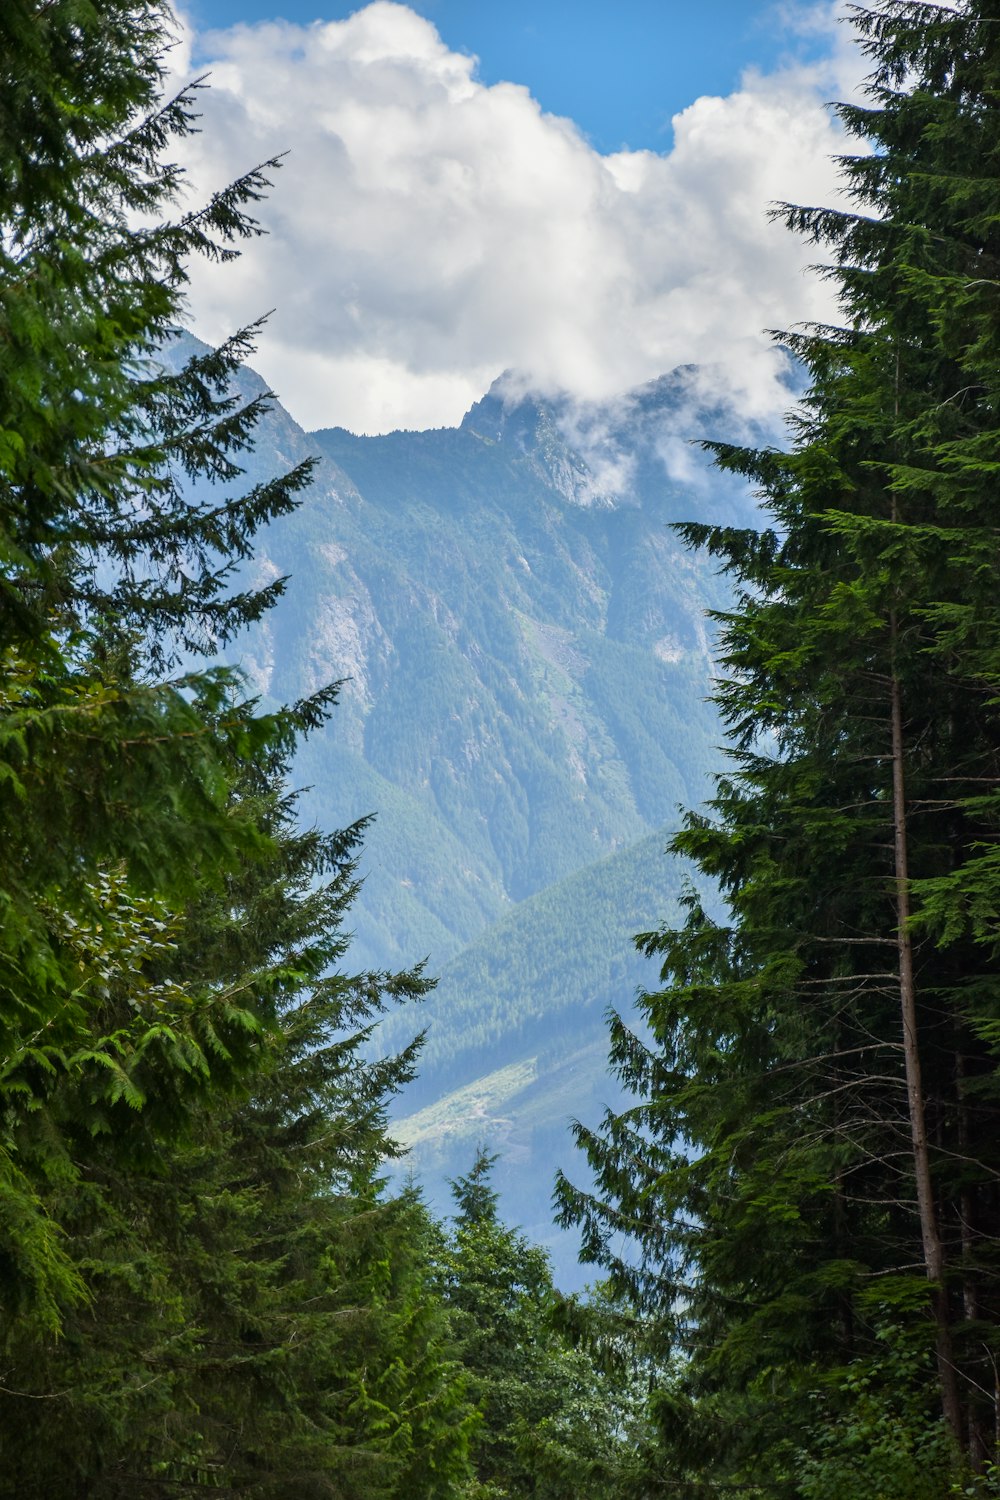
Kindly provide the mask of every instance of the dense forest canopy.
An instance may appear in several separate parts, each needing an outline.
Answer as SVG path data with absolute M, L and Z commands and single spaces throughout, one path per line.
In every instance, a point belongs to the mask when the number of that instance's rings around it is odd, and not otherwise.
M 176 214 L 179 175 L 168 153 L 195 126 L 194 93 L 161 94 L 171 17 L 159 0 L 13 0 L 0 11 L 0 840 L 0 1494 L 13 1497 L 320 1496 L 357 1500 L 504 1496 L 504 1464 L 482 1476 L 482 1417 L 493 1375 L 479 1370 L 456 1310 L 467 1258 L 410 1191 L 390 1198 L 379 1172 L 396 1151 L 385 1125 L 386 1102 L 413 1074 L 415 1044 L 374 1062 L 361 1049 L 384 1007 L 421 996 L 429 984 L 418 971 L 354 972 L 344 922 L 354 896 L 361 825 L 329 834 L 301 826 L 288 768 L 298 740 L 322 729 L 337 687 L 265 714 L 233 670 L 213 664 L 237 632 L 273 605 L 286 580 L 249 590 L 243 581 L 259 528 L 294 506 L 309 478 L 309 463 L 239 489 L 242 464 L 269 396 L 232 394 L 254 330 L 171 361 L 192 255 L 226 261 L 259 229 L 252 213 L 277 162 L 255 167 L 200 208 Z M 509 1255 L 496 1270 L 551 1376 L 543 1457 L 567 1428 L 595 1440 L 613 1482 L 625 1447 L 619 1407 L 598 1393 L 592 1356 L 574 1352 L 550 1316 L 556 1300 L 542 1252 L 532 1251 L 530 1285 Z M 523 1473 L 524 1421 L 504 1405 L 491 1438 Z M 552 1456 L 544 1495 L 569 1500 L 568 1464 Z
M 226 389 L 252 338 L 246 330 L 171 375 L 157 357 L 179 322 L 190 255 L 227 259 L 257 227 L 250 213 L 274 164 L 255 169 L 199 209 L 171 219 L 178 179 L 165 154 L 194 124 L 191 93 L 164 100 L 161 89 L 169 16 L 159 3 L 13 0 L 0 14 L 0 247 L 0 431 L 2 736 L 0 982 L 3 1041 L 0 1201 L 3 1493 L 8 1495 L 275 1494 L 293 1481 L 300 1495 L 353 1495 L 445 1493 L 466 1474 L 472 1414 L 428 1278 L 418 1205 L 380 1201 L 377 1169 L 386 1156 L 385 1099 L 411 1071 L 411 1054 L 366 1067 L 356 1053 L 371 1015 L 425 987 L 418 974 L 345 974 L 343 930 L 359 828 L 329 836 L 299 828 L 285 776 L 296 737 L 319 727 L 333 703 L 332 687 L 274 714 L 261 714 L 230 669 L 178 667 L 218 649 L 272 603 L 284 584 L 241 591 L 232 578 L 260 526 L 295 503 L 307 465 L 216 504 L 186 498 L 196 475 L 234 480 L 265 399 L 237 403 Z
M 215 1495 L 364 1500 L 638 1500 L 667 1495 L 906 1500 L 996 1493 L 1000 1396 L 1000 988 L 1000 621 L 996 492 L 1000 382 L 1000 2 L 881 0 L 849 10 L 872 73 L 864 102 L 838 107 L 860 150 L 842 159 L 855 211 L 789 206 L 783 216 L 829 256 L 843 322 L 785 337 L 811 377 L 785 452 L 714 444 L 717 463 L 760 487 L 764 529 L 684 525 L 683 537 L 720 559 L 737 597 L 718 617 L 724 674 L 716 691 L 731 757 L 707 816 L 691 815 L 672 847 L 722 889 L 725 919 L 690 899 L 687 925 L 638 940 L 662 962 L 662 989 L 643 997 L 644 1035 L 613 1021 L 612 1062 L 637 1101 L 579 1136 L 595 1178 L 591 1191 L 559 1179 L 560 1210 L 606 1278 L 582 1304 L 559 1297 L 544 1254 L 500 1222 L 486 1153 L 455 1181 L 453 1225 L 435 1224 L 414 1191 L 386 1193 L 387 1101 L 414 1074 L 416 1044 L 374 1062 L 362 1045 L 381 1010 L 427 990 L 420 970 L 353 972 L 346 929 L 362 827 L 326 833 L 301 826 L 288 771 L 297 740 L 323 728 L 336 688 L 265 714 L 233 670 L 210 664 L 287 586 L 242 583 L 259 529 L 297 504 L 310 466 L 232 490 L 268 396 L 230 394 L 253 329 L 169 367 L 192 255 L 227 261 L 258 228 L 254 215 L 276 161 L 255 167 L 200 208 L 179 214 L 171 146 L 194 127 L 193 93 L 162 97 L 169 14 L 159 0 L 5 0 L 0 23 L 0 1494 L 27 1500 Z
M 812 377 L 784 452 L 715 445 L 716 461 L 759 485 L 768 521 L 759 532 L 687 525 L 684 536 L 717 556 L 739 590 L 734 608 L 720 616 L 723 675 L 715 696 L 728 730 L 728 761 L 707 817 L 691 816 L 672 846 L 720 884 L 729 919 L 712 921 L 693 898 L 686 926 L 641 939 L 662 962 L 663 988 L 642 1001 L 650 1042 L 614 1022 L 613 1060 L 639 1102 L 580 1138 L 600 1184 L 590 1196 L 562 1183 L 563 1216 L 583 1227 L 588 1251 L 684 1356 L 683 1373 L 662 1427 L 668 1449 L 697 1494 L 705 1483 L 776 1495 L 906 1497 L 978 1492 L 996 1459 L 1000 1178 L 998 835 L 1000 831 L 1000 547 L 996 503 L 1000 366 L 1000 7 L 986 0 L 956 6 L 888 0 L 848 10 L 872 71 L 864 101 L 837 108 L 859 151 L 841 160 L 854 211 L 795 206 L 778 213 L 816 244 L 839 291 L 843 323 L 783 336 Z

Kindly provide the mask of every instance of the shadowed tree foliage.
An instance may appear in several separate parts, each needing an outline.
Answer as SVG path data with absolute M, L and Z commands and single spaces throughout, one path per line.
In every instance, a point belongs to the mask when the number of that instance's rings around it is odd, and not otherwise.
M 68 1254 L 87 1291 L 84 1304 L 65 1313 L 60 1337 L 39 1338 L 31 1322 L 14 1321 L 5 1338 L 4 1494 L 108 1496 L 217 1493 L 303 1496 L 396 1497 L 448 1495 L 466 1474 L 471 1409 L 450 1345 L 445 1314 L 431 1284 L 431 1231 L 417 1202 L 384 1200 L 376 1173 L 393 1148 L 385 1129 L 386 1100 L 411 1074 L 413 1053 L 366 1065 L 358 1051 L 383 1004 L 419 995 L 427 986 L 416 974 L 341 974 L 347 948 L 343 922 L 356 887 L 352 859 L 360 829 L 329 837 L 299 830 L 278 759 L 246 766 L 236 793 L 272 841 L 271 852 L 157 927 L 161 938 L 109 978 L 106 1009 L 128 1011 L 140 982 L 210 1002 L 238 989 L 270 1018 L 235 1089 L 215 1091 L 188 1111 L 182 1138 L 164 1128 L 158 1082 L 167 1071 L 155 1053 L 136 1060 L 128 1079 L 141 1099 L 95 1100 L 87 1077 L 67 1079 L 48 1103 L 75 1169 L 42 1199 L 71 1237 Z M 132 1140 L 126 1172 L 122 1168 L 120 1115 Z
M 686 525 L 683 534 L 718 557 L 740 591 L 735 609 L 720 616 L 723 676 L 715 695 L 728 729 L 731 770 L 719 779 L 708 817 L 692 816 L 672 846 L 720 884 L 730 912 L 718 922 L 692 900 L 688 925 L 639 939 L 662 963 L 663 990 L 644 997 L 648 1041 L 613 1022 L 612 1060 L 642 1102 L 579 1136 L 598 1178 L 595 1195 L 561 1184 L 564 1219 L 583 1226 L 586 1248 L 636 1300 L 656 1310 L 665 1340 L 686 1351 L 681 1406 L 663 1408 L 664 1445 L 693 1495 L 708 1482 L 791 1496 L 940 1496 L 964 1469 L 981 1476 L 995 1453 L 1000 1109 L 997 1074 L 1000 781 L 998 542 L 995 496 L 1000 325 L 1000 156 L 997 149 L 1000 9 L 988 0 L 957 6 L 883 0 L 851 9 L 851 23 L 873 67 L 865 102 L 837 107 L 843 124 L 865 149 L 841 160 L 854 209 L 784 208 L 783 217 L 829 253 L 845 321 L 788 338 L 812 378 L 785 453 L 716 445 L 717 462 L 759 485 L 770 524 L 758 533 Z
M 159 358 L 181 318 L 189 257 L 229 258 L 258 229 L 251 213 L 274 162 L 255 168 L 200 209 L 171 218 L 179 177 L 164 153 L 193 127 L 192 94 L 160 98 L 170 13 L 156 0 L 14 0 L 0 8 L 0 848 L 0 1493 L 13 1496 L 251 1495 L 433 1497 L 457 1493 L 466 1473 L 470 1411 L 428 1273 L 429 1226 L 417 1203 L 384 1200 L 377 1173 L 386 1155 L 385 1102 L 411 1073 L 413 1052 L 368 1066 L 357 1049 L 383 1005 L 424 991 L 419 974 L 345 974 L 345 931 L 360 827 L 331 836 L 298 829 L 285 775 L 296 738 L 324 722 L 333 688 L 275 714 L 261 713 L 230 669 L 180 666 L 218 651 L 276 599 L 284 581 L 247 591 L 238 576 L 260 526 L 293 506 L 310 465 L 218 501 L 198 478 L 224 480 L 228 497 L 267 396 L 241 403 L 227 392 L 253 330 L 170 371 Z
M 459 1357 L 469 1376 L 469 1389 L 483 1415 L 472 1451 L 476 1481 L 469 1493 L 477 1500 L 530 1496 L 542 1500 L 573 1500 L 582 1493 L 596 1500 L 624 1500 L 636 1493 L 636 1456 L 643 1433 L 640 1393 L 630 1360 L 600 1360 L 594 1331 L 602 1320 L 598 1308 L 563 1302 L 555 1289 L 546 1252 L 500 1222 L 490 1176 L 496 1158 L 479 1149 L 470 1171 L 452 1184 L 457 1211 L 452 1232 L 439 1256 L 444 1294 Z
M 214 649 L 270 603 L 280 585 L 257 593 L 234 590 L 232 574 L 260 524 L 289 508 L 308 475 L 305 466 L 237 500 L 215 505 L 187 503 L 181 480 L 198 472 L 233 479 L 239 472 L 232 455 L 247 444 L 261 404 L 235 405 L 225 383 L 250 343 L 247 333 L 169 376 L 156 360 L 182 309 L 186 258 L 197 252 L 224 259 L 257 227 L 248 210 L 266 184 L 266 169 L 254 170 L 199 211 L 154 223 L 174 198 L 179 173 L 162 159 L 168 143 L 194 126 L 189 94 L 165 103 L 158 97 L 168 16 L 161 5 L 99 0 L 12 0 L 0 16 L 0 728 L 0 1098 L 2 1105 L 0 1255 L 5 1306 L 53 1330 L 84 1289 L 38 1186 L 74 1168 L 45 1107 L 50 1094 L 85 1076 L 107 1105 L 143 1102 L 128 1076 L 136 1058 L 157 1055 L 160 1124 L 179 1130 L 201 1094 L 236 1077 L 266 1019 L 238 995 L 214 998 L 209 1008 L 171 991 L 147 993 L 110 1025 L 104 1002 L 106 975 L 155 945 L 163 913 L 268 848 L 267 836 L 229 795 L 233 764 L 288 743 L 292 721 L 240 703 L 231 674 L 221 669 L 164 677 L 183 650 Z M 299 718 L 316 722 L 325 707 L 322 694 Z

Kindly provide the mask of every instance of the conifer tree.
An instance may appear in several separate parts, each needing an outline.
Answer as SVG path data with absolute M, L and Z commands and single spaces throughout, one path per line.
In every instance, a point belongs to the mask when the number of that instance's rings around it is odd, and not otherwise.
M 121 968 L 131 947 L 148 954 L 164 912 L 267 846 L 265 836 L 229 798 L 232 761 L 287 739 L 287 724 L 238 705 L 223 669 L 164 678 L 179 650 L 214 649 L 270 604 L 281 585 L 253 594 L 234 589 L 232 575 L 259 524 L 288 509 L 309 475 L 304 467 L 231 502 L 189 503 L 181 481 L 199 473 L 230 479 L 262 406 L 233 403 L 225 384 L 250 342 L 245 332 L 171 376 L 157 358 L 182 311 L 187 257 L 197 252 L 224 259 L 257 227 L 248 209 L 265 187 L 267 168 L 255 169 L 198 211 L 156 223 L 176 194 L 178 170 L 162 161 L 168 142 L 193 128 L 191 95 L 159 100 L 169 17 L 164 5 L 134 0 L 13 0 L 0 11 L 0 701 L 0 1096 L 1 1304 L 52 1328 L 84 1290 L 39 1190 L 53 1176 L 73 1169 L 46 1103 L 67 1078 L 86 1075 L 108 1106 L 143 1103 L 122 1060 L 155 1053 L 162 1126 L 171 1100 L 177 1130 L 204 1088 L 236 1076 L 265 1018 L 239 999 L 202 1010 L 149 991 L 111 1025 L 104 1004 L 107 973 Z
M 129 1108 L 123 1100 L 93 1132 L 94 1100 L 85 1075 L 66 1082 L 54 1101 L 78 1171 L 50 1192 L 88 1294 L 86 1304 L 65 1314 L 61 1338 L 40 1337 L 31 1322 L 16 1321 L 4 1336 L 5 1398 L 0 1413 L 5 1462 L 0 1494 L 39 1497 L 84 1489 L 93 1497 L 196 1495 L 207 1485 L 240 1495 L 335 1494 L 366 1500 L 456 1495 L 466 1472 L 471 1411 L 459 1365 L 449 1356 L 446 1315 L 431 1285 L 430 1234 L 418 1205 L 381 1194 L 378 1169 L 394 1149 L 384 1126 L 387 1099 L 412 1072 L 413 1052 L 366 1065 L 358 1052 L 382 1006 L 426 989 L 418 974 L 344 974 L 346 914 L 356 889 L 353 858 L 361 828 L 327 838 L 297 827 L 280 756 L 245 764 L 238 792 L 272 840 L 271 853 L 232 875 L 221 892 L 204 891 L 170 926 L 170 941 L 147 954 L 148 978 L 192 997 L 248 991 L 276 1023 L 257 1037 L 256 1056 L 236 1092 L 217 1089 L 189 1114 L 183 1139 L 163 1128 L 154 1091 L 163 1073 L 155 1056 L 135 1060 L 130 1082 L 152 1095 L 135 1124 L 127 1174 L 122 1171 L 118 1116 Z M 133 952 L 130 972 L 114 975 L 110 1005 L 133 1001 L 140 954 Z
M 468 1493 L 477 1500 L 530 1495 L 540 1500 L 573 1500 L 582 1493 L 595 1500 L 625 1500 L 635 1475 L 634 1453 L 641 1423 L 630 1366 L 620 1362 L 599 1363 L 590 1338 L 571 1339 L 566 1332 L 568 1325 L 588 1326 L 597 1320 L 588 1310 L 558 1297 L 545 1251 L 500 1222 L 490 1177 L 495 1158 L 480 1148 L 469 1172 L 451 1185 L 458 1213 L 439 1259 L 445 1304 L 450 1313 L 456 1353 L 468 1373 L 470 1394 L 483 1414 L 473 1445 L 472 1458 L 477 1482 Z
M 284 582 L 248 593 L 236 578 L 259 526 L 293 506 L 308 464 L 236 498 L 217 498 L 199 479 L 233 481 L 267 398 L 242 404 L 228 392 L 253 330 L 171 372 L 163 352 L 180 320 L 190 255 L 227 259 L 257 227 L 250 211 L 275 163 L 256 168 L 196 212 L 169 219 L 179 178 L 163 152 L 193 127 L 192 95 L 159 99 L 170 14 L 159 0 L 14 0 L 0 8 L 0 637 L 0 983 L 0 1493 L 13 1496 L 317 1495 L 407 1500 L 456 1494 L 467 1472 L 469 1410 L 427 1278 L 426 1221 L 414 1204 L 383 1202 L 377 1166 L 392 1149 L 383 1125 L 386 1099 L 411 1071 L 412 1054 L 366 1066 L 358 1054 L 368 1021 L 386 1003 L 422 992 L 418 974 L 345 976 L 343 917 L 355 888 L 351 860 L 360 829 L 331 836 L 299 831 L 283 780 L 296 736 L 323 723 L 334 689 L 275 714 L 262 714 L 228 669 L 177 672 L 181 660 L 216 652 L 274 601 Z
M 997 443 L 1000 12 L 991 0 L 949 5 L 884 0 L 850 9 L 860 43 L 874 64 L 866 104 L 838 107 L 847 130 L 875 149 L 842 159 L 855 210 L 785 209 L 787 222 L 831 251 L 845 322 L 786 339 L 812 378 L 786 453 L 713 444 L 719 463 L 759 484 L 772 525 L 758 534 L 687 525 L 686 538 L 716 554 L 738 587 L 735 608 L 720 617 L 724 676 L 717 690 L 732 762 L 705 817 L 692 815 L 672 845 L 721 885 L 730 919 L 713 921 L 693 899 L 687 927 L 640 940 L 662 960 L 664 989 L 643 1001 L 654 1041 L 648 1045 L 615 1021 L 613 1059 L 643 1102 L 580 1138 L 598 1175 L 597 1195 L 562 1186 L 564 1216 L 585 1226 L 585 1245 L 638 1298 L 658 1308 L 665 1333 L 691 1352 L 685 1383 L 709 1432 L 719 1477 L 764 1476 L 781 1493 L 833 1494 L 805 1451 L 809 1411 L 817 1412 L 830 1473 L 837 1441 L 875 1443 L 857 1412 L 879 1410 L 901 1442 L 887 1457 L 870 1446 L 854 1477 L 856 1495 L 942 1494 L 960 1446 L 975 1472 L 993 1451 L 996 1420 L 998 1183 L 997 975 L 1000 622 L 994 472 Z M 674 1411 L 664 1423 L 679 1453 L 691 1426 Z M 635 1237 L 636 1261 L 611 1253 L 615 1231 Z M 910 1443 L 916 1425 L 934 1449 Z

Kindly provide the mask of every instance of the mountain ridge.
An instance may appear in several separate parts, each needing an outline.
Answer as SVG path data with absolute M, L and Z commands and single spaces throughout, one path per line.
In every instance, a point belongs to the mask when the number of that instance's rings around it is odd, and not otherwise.
M 408 819 L 425 825 L 420 841 L 426 851 L 444 828 L 467 853 L 467 890 L 454 904 L 451 952 L 476 936 L 472 907 L 486 919 L 533 892 L 663 824 L 678 802 L 699 802 L 711 754 L 712 716 L 702 705 L 710 671 L 710 639 L 702 611 L 724 597 L 705 565 L 689 555 L 666 527 L 668 519 L 691 508 L 665 478 L 656 496 L 634 490 L 614 504 L 579 505 L 577 480 L 587 464 L 560 439 L 553 406 L 535 402 L 502 408 L 517 444 L 490 441 L 478 430 L 503 407 L 495 391 L 470 411 L 462 427 L 369 438 L 332 428 L 299 435 L 299 450 L 320 449 L 317 480 L 300 511 L 267 538 L 262 570 L 293 575 L 289 608 L 284 601 L 245 656 L 258 689 L 273 696 L 311 690 L 332 676 L 345 678 L 342 705 L 329 734 L 340 771 L 375 790 L 391 784 L 406 802 Z M 422 923 L 414 908 L 401 942 L 383 921 L 392 884 L 403 907 L 418 901 L 423 872 L 413 851 L 390 853 L 379 830 L 368 862 L 370 909 L 360 923 L 366 962 L 404 959 L 406 947 L 438 957 L 445 900 Z M 338 794 L 311 748 L 303 760 L 323 819 L 342 821 L 379 809 Z M 645 391 L 643 418 L 648 424 L 652 392 Z M 612 443 L 623 449 L 628 434 L 618 429 Z M 674 399 L 665 381 L 657 399 Z

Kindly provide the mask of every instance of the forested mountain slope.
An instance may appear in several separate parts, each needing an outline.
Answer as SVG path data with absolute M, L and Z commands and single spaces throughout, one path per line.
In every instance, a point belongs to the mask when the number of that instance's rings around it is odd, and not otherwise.
M 523 899 L 675 820 L 677 806 L 700 802 L 718 734 L 707 698 L 711 667 L 705 608 L 723 597 L 710 565 L 681 548 L 667 523 L 694 514 L 728 521 L 748 514 L 743 487 L 702 471 L 693 487 L 672 482 L 660 456 L 668 440 L 712 430 L 712 414 L 691 415 L 690 372 L 681 371 L 605 408 L 572 409 L 565 403 L 505 402 L 499 386 L 471 410 L 460 428 L 363 438 L 335 428 L 305 435 L 278 406 L 264 424 L 251 464 L 263 473 L 275 462 L 319 455 L 313 485 L 299 511 L 268 530 L 257 576 L 292 575 L 295 585 L 244 646 L 244 666 L 264 698 L 286 699 L 335 678 L 344 679 L 340 705 L 328 734 L 308 747 L 299 765 L 320 821 L 340 825 L 376 812 L 366 836 L 365 885 L 355 917 L 358 962 L 386 964 L 427 954 L 435 970 Z
M 596 1124 L 607 1106 L 620 1106 L 625 1096 L 607 1066 L 607 1010 L 612 1006 L 628 1011 L 637 988 L 655 983 L 658 968 L 634 948 L 633 935 L 648 924 L 650 913 L 676 921 L 682 868 L 664 856 L 665 834 L 660 833 L 599 861 L 524 901 L 442 968 L 437 987 L 420 1006 L 386 1017 L 381 1026 L 381 1050 L 387 1055 L 410 1041 L 417 1023 L 426 1029 L 418 1076 L 399 1098 L 393 1132 L 409 1148 L 406 1163 L 424 1185 L 435 1212 L 448 1209 L 447 1183 L 464 1173 L 483 1142 L 498 1154 L 495 1183 L 508 1209 L 534 1241 L 549 1246 L 563 1288 L 581 1282 L 575 1238 L 554 1231 L 551 1208 L 553 1163 L 567 1160 L 570 1122 L 575 1118 Z

